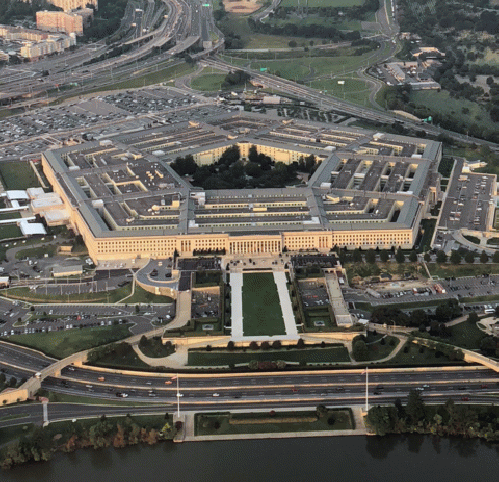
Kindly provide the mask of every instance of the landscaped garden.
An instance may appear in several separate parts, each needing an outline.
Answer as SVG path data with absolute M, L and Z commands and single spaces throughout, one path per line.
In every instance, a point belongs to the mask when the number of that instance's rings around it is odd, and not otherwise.
M 195 415 L 195 436 L 274 433 L 287 433 L 334 430 L 350 430 L 356 428 L 351 409 L 327 409 L 319 405 L 316 411 L 277 412 L 237 413 L 232 414 L 227 412 L 219 413 L 201 413 Z

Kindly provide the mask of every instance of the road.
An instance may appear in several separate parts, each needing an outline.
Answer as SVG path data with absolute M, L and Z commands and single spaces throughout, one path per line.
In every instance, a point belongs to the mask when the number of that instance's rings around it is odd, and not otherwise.
M 359 370 L 316 372 L 262 373 L 245 376 L 237 374 L 219 376 L 205 375 L 180 375 L 181 410 L 217 410 L 316 406 L 321 403 L 330 406 L 347 406 L 363 404 L 365 399 L 365 376 Z M 43 382 L 43 388 L 70 395 L 95 397 L 96 404 L 103 398 L 116 401 L 122 401 L 114 393 L 126 391 L 128 395 L 127 402 L 152 402 L 151 407 L 137 406 L 133 407 L 95 406 L 84 404 L 49 403 L 49 419 L 53 421 L 81 417 L 135 413 L 162 413 L 176 410 L 176 380 L 170 385 L 163 384 L 169 377 L 107 374 L 105 382 L 99 383 L 96 378 L 103 374 L 86 369 L 76 368 L 72 371 L 65 369 L 61 379 L 49 378 Z M 479 403 L 490 403 L 497 398 L 499 374 L 490 370 L 472 367 L 449 369 L 434 368 L 424 372 L 410 370 L 380 370 L 370 373 L 370 403 L 392 403 L 398 398 L 405 399 L 410 389 L 419 389 L 426 402 L 441 403 L 451 398 L 458 402 L 464 400 Z M 0 409 L 0 427 L 20 423 L 41 422 L 42 411 L 40 405 L 35 403 Z

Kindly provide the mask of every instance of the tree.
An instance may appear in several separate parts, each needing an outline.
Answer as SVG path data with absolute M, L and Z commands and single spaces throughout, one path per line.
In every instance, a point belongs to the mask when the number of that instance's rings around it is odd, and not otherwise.
M 458 265 L 460 264 L 462 259 L 461 256 L 457 250 L 453 250 L 450 257 L 450 262 L 454 265 Z
M 467 321 L 470 323 L 477 323 L 479 320 L 479 318 L 476 312 L 470 312 L 468 316 Z
M 417 255 L 415 251 L 413 250 L 412 249 L 409 255 L 409 261 L 412 262 L 412 263 L 417 262 Z
M 426 252 L 424 255 L 424 261 L 426 262 L 430 262 L 431 260 L 431 256 L 429 252 Z
M 366 361 L 369 357 L 369 352 L 368 348 L 366 344 L 363 340 L 356 340 L 353 345 L 352 354 L 355 360 L 358 361 Z
M 358 248 L 353 251 L 353 262 L 358 263 L 362 262 L 362 256 L 361 252 L 359 248 Z
M 409 418 L 412 423 L 416 423 L 423 419 L 425 415 L 425 406 L 424 402 L 421 397 L 419 391 L 413 390 L 409 392 L 407 404 L 405 409 L 407 414 Z
M 375 264 L 376 260 L 376 254 L 374 250 L 373 249 L 369 249 L 371 250 L 368 250 L 365 256 L 365 259 L 367 263 L 371 264 Z
M 488 262 L 489 258 L 485 250 L 482 250 L 482 252 L 480 256 L 480 263 L 484 264 Z
M 397 263 L 401 264 L 405 262 L 405 256 L 400 246 L 397 250 L 395 257 Z
M 389 257 L 388 251 L 384 250 L 380 252 L 380 260 L 384 263 L 386 263 L 388 261 Z
M 464 258 L 466 263 L 470 264 L 474 263 L 475 259 L 475 255 L 472 251 L 468 251 L 465 255 L 465 257 Z
M 495 251 L 492 258 L 492 262 L 495 263 L 499 263 L 499 250 L 498 250 L 496 251 Z
M 420 309 L 419 309 L 412 311 L 410 315 L 410 325 L 415 327 L 419 327 L 420 325 L 424 325 L 424 326 L 428 325 L 428 317 L 425 311 Z
M 443 250 L 439 250 L 437 253 L 437 255 L 436 259 L 437 263 L 442 264 L 447 262 L 447 256 Z

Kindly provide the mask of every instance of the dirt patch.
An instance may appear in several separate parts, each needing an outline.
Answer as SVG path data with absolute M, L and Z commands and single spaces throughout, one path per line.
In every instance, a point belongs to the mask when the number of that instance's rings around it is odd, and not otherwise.
M 258 10 L 261 6 L 260 0 L 224 0 L 223 2 L 226 11 L 239 14 L 248 14 Z

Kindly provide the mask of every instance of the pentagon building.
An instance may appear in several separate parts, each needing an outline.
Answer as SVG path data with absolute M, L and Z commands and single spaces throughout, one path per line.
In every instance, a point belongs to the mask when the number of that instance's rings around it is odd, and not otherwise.
M 82 235 L 94 261 L 171 257 L 175 252 L 181 255 L 192 255 L 194 250 L 224 250 L 229 255 L 277 254 L 283 251 L 316 249 L 325 253 L 335 246 L 370 248 L 413 247 L 421 220 L 439 197 L 439 176 L 437 169 L 442 153 L 441 144 L 430 140 L 383 134 L 336 125 L 277 119 L 248 113 L 233 113 L 201 122 L 179 123 L 115 138 L 47 151 L 42 156 L 43 169 L 55 192 L 62 197 L 71 229 Z M 299 157 L 312 155 L 322 162 L 306 184 L 280 189 L 203 190 L 195 187 L 175 173 L 168 164 L 177 157 L 191 154 L 199 165 L 216 162 L 228 146 L 238 143 L 242 157 L 246 157 L 252 144 L 260 152 L 286 164 L 298 161 Z

